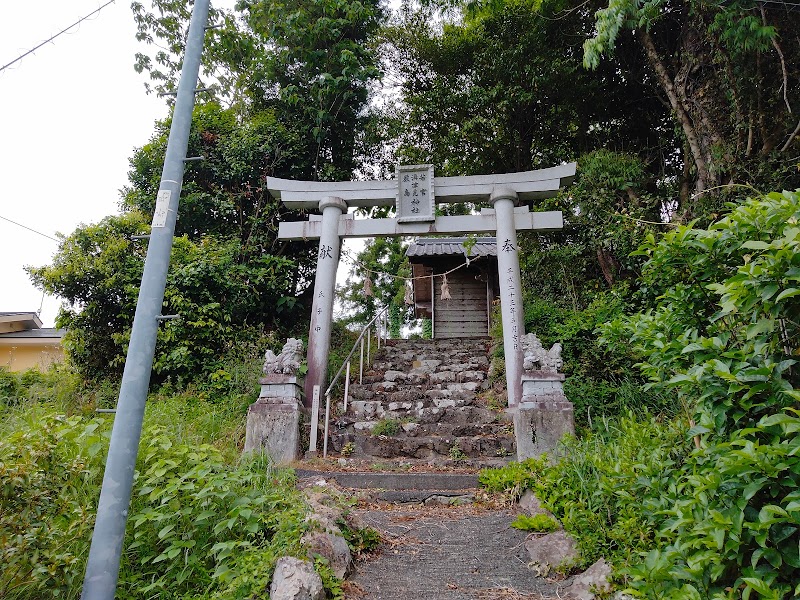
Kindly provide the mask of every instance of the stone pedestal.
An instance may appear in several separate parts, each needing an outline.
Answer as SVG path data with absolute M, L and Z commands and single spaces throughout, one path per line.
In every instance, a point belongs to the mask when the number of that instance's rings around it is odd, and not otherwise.
M 292 375 L 270 374 L 259 380 L 261 391 L 258 400 L 249 407 L 246 428 L 245 452 L 262 452 L 268 454 L 275 464 L 286 464 L 299 459 L 301 455 L 300 427 L 304 410 L 302 400 L 302 381 Z
M 517 449 L 517 459 L 520 461 L 546 453 L 552 453 L 565 434 L 574 434 L 574 424 L 573 405 L 567 399 L 563 391 L 564 374 L 545 371 L 525 371 L 522 376 L 522 400 L 517 410 L 513 410 L 514 425 Z

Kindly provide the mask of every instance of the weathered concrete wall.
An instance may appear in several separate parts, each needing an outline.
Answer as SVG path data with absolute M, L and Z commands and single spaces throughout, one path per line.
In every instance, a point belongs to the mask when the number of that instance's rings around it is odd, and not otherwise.
M 544 453 L 551 453 L 556 450 L 559 442 L 566 434 L 574 434 L 574 416 L 572 403 L 568 401 L 563 391 L 564 374 L 541 371 L 528 371 L 523 374 L 522 379 L 523 397 L 518 409 L 513 411 L 518 460 L 539 456 Z
M 260 380 L 261 392 L 259 399 L 249 407 L 248 411 L 244 452 L 262 452 L 268 454 L 275 464 L 286 464 L 298 460 L 301 455 L 300 429 L 304 412 L 302 401 L 302 384 L 295 376 L 272 374 Z

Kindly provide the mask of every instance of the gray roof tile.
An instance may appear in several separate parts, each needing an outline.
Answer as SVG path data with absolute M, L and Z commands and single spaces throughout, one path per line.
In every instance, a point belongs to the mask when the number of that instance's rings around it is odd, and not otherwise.
M 421 238 L 409 246 L 406 253 L 407 257 L 428 256 L 438 256 L 457 255 L 464 256 L 465 250 L 463 243 L 467 238 L 461 237 L 459 238 Z M 470 257 L 484 256 L 497 256 L 496 237 L 481 237 L 476 239 L 476 242 L 471 250 Z

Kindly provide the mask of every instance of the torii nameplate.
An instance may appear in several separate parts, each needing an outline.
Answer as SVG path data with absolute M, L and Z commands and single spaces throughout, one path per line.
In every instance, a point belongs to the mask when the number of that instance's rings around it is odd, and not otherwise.
M 552 197 L 564 186 L 572 182 L 576 172 L 576 163 L 532 171 L 493 175 L 454 177 L 434 177 L 435 203 L 477 202 L 486 201 L 495 189 L 506 188 L 514 190 L 522 201 Z M 350 207 L 395 206 L 398 200 L 399 188 L 397 180 L 326 182 L 299 181 L 267 177 L 267 187 L 271 194 L 282 201 L 287 208 L 302 210 L 316 209 L 323 198 L 330 196 L 340 197 Z M 384 219 L 353 219 L 351 215 L 342 215 L 339 221 L 339 236 L 345 237 L 406 236 L 447 233 L 480 233 L 497 231 L 493 209 L 483 209 L 479 215 L 453 216 L 440 216 L 429 222 L 406 222 L 404 218 Z M 517 229 L 556 230 L 563 226 L 562 212 L 530 212 L 526 206 L 515 209 L 515 224 Z M 280 222 L 278 238 L 288 240 L 320 238 L 321 220 L 313 215 L 308 222 Z
M 435 193 L 433 165 L 398 165 L 396 169 L 397 194 L 396 207 L 397 223 L 424 222 L 432 222 L 436 220 L 435 209 Z

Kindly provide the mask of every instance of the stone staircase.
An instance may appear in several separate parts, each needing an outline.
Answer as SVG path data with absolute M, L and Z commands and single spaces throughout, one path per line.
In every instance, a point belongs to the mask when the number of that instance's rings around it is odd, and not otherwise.
M 334 451 L 355 456 L 394 459 L 426 460 L 437 464 L 470 462 L 488 466 L 506 462 L 515 454 L 512 422 L 499 405 L 490 406 L 489 357 L 489 338 L 435 340 L 392 340 L 379 350 L 372 365 L 366 370 L 362 384 L 351 384 L 347 411 L 332 419 L 331 442 Z

